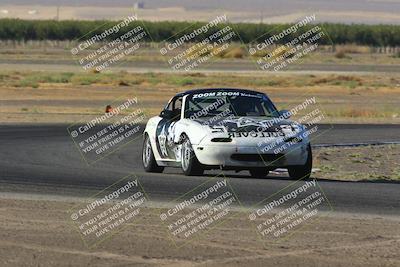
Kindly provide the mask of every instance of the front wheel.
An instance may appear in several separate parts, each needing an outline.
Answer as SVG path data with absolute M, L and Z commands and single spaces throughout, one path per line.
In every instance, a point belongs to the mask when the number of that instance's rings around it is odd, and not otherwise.
M 146 133 L 145 138 L 143 143 L 142 156 L 142 160 L 143 166 L 146 172 L 150 172 L 159 173 L 163 172 L 164 168 L 165 167 L 159 166 L 158 166 L 153 153 L 149 137 Z
M 187 136 L 183 136 L 182 146 L 181 151 L 181 167 L 185 175 L 191 176 L 196 175 L 200 175 L 204 173 L 204 169 L 201 163 L 198 161 L 191 144 L 189 139 Z
M 290 178 L 298 180 L 303 178 L 305 179 L 309 179 L 311 175 L 312 169 L 312 154 L 311 145 L 309 144 L 307 148 L 307 159 L 305 165 L 295 166 L 288 168 L 288 171 Z

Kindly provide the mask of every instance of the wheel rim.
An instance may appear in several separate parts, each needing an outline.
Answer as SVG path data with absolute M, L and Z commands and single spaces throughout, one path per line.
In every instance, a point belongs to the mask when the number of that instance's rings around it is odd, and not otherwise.
M 182 146 L 182 168 L 185 170 L 187 170 L 189 165 L 191 154 L 191 150 L 190 145 L 188 141 L 185 141 L 183 145 Z
M 146 138 L 146 140 L 143 151 L 143 162 L 146 167 L 148 166 L 151 159 L 151 145 L 149 139 L 150 138 Z

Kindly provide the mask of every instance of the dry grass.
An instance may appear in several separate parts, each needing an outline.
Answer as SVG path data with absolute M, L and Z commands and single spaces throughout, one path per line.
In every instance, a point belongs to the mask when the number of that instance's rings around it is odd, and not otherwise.
M 347 44 L 345 45 L 336 45 L 335 48 L 337 52 L 347 53 L 354 54 L 364 54 L 371 53 L 372 51 L 371 47 L 354 44 Z
M 335 57 L 339 59 L 342 59 L 347 57 L 346 53 L 343 51 L 339 51 L 335 53 Z
M 315 64 L 320 63 L 329 64 L 333 63 L 338 64 L 362 64 L 375 65 L 400 64 L 400 57 L 396 54 L 374 53 L 373 48 L 353 44 L 349 45 L 335 45 L 334 49 L 330 46 L 319 46 L 317 50 L 301 58 L 298 62 Z M 10 44 L 5 43 L 1 44 L 0 49 L 1 58 L 5 61 L 9 60 L 26 62 L 28 60 L 34 62 L 47 62 L 52 63 L 60 61 L 74 63 L 76 63 L 71 55 L 69 47 L 74 46 L 73 42 L 55 42 L 43 41 L 30 44 L 21 42 Z M 269 49 L 258 50 L 253 56 L 249 56 L 246 48 L 240 43 L 231 43 L 227 49 L 216 55 L 213 59 L 216 60 L 228 61 L 233 59 L 238 60 L 249 61 L 256 58 L 265 56 L 269 53 L 280 49 L 280 47 L 272 47 Z M 130 62 L 144 61 L 153 62 L 165 62 L 165 58 L 159 53 L 159 44 L 153 43 L 149 46 L 144 47 L 132 54 L 124 57 L 123 61 Z M 340 55 L 343 52 L 344 58 L 339 58 L 335 55 Z M 205 55 L 210 52 L 209 50 Z
M 192 50 L 186 56 L 187 59 L 192 59 L 190 60 L 198 59 L 204 57 L 216 58 L 223 59 L 241 59 L 246 57 L 247 53 L 244 48 L 233 45 L 228 46 L 225 50 L 220 50 L 218 49 L 222 47 L 221 46 L 215 47 L 209 47 L 206 45 L 202 45 L 204 46 L 198 46 L 189 48 Z
M 347 54 L 371 54 L 373 50 L 372 49 L 371 47 L 367 46 L 363 46 L 355 44 L 347 44 L 345 45 L 336 45 L 335 48 L 335 57 L 339 59 L 343 59 L 346 58 L 351 59 L 351 57 Z
M 194 86 L 198 87 L 205 86 L 220 86 L 233 85 L 243 87 L 280 87 L 284 88 L 297 87 L 331 87 L 348 88 L 358 90 L 364 90 L 368 91 L 372 88 L 388 89 L 390 91 L 395 88 L 400 87 L 400 79 L 395 75 L 372 76 L 352 75 L 298 75 L 294 78 L 288 79 L 286 74 L 279 75 L 271 74 L 267 76 L 259 74 L 248 75 L 213 74 L 195 73 L 180 74 L 152 73 L 154 72 L 132 74 L 125 71 L 101 73 L 97 71 L 92 71 L 87 73 L 81 72 L 68 72 L 12 71 L 10 72 L 0 72 L 0 81 L 3 87 L 26 87 L 39 88 L 46 84 L 85 85 L 99 85 L 122 86 L 149 85 Z
M 237 47 L 232 47 L 234 48 L 229 48 L 226 52 L 221 55 L 222 58 L 231 58 L 240 59 L 246 57 L 247 53 L 244 49 L 245 48 Z
M 290 108 L 302 102 L 309 97 L 315 96 L 321 108 L 327 117 L 325 122 L 331 121 L 352 122 L 398 122 L 400 111 L 398 104 L 400 100 L 400 79 L 394 75 L 367 76 L 353 75 L 297 75 L 293 77 L 289 74 L 273 75 L 244 75 L 191 73 L 187 74 L 145 73 L 138 73 L 132 74 L 127 72 L 105 73 L 28 72 L 20 72 L 12 71 L 0 73 L 0 111 L 3 115 L 2 121 L 14 121 L 29 120 L 33 117 L 40 121 L 46 119 L 44 114 L 52 114 L 57 122 L 68 121 L 73 121 L 76 115 L 97 112 L 102 112 L 106 104 L 122 95 L 132 94 L 138 97 L 147 114 L 152 115 L 157 114 L 170 97 L 178 92 L 195 88 L 220 87 L 233 87 L 254 89 L 267 93 L 280 109 Z

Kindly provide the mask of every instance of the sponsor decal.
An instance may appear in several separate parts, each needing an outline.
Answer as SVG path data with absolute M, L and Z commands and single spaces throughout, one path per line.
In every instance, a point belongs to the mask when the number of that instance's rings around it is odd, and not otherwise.
M 156 143 L 157 149 L 161 157 L 161 158 L 166 159 L 166 158 L 171 159 L 179 159 L 179 155 L 180 147 L 176 144 L 173 142 L 174 138 L 174 130 L 177 122 L 169 120 L 163 119 L 159 122 L 159 123 L 156 130 Z
M 249 136 L 251 137 L 268 137 L 268 133 L 280 133 L 276 136 L 283 136 L 282 130 L 292 130 L 292 125 L 282 124 L 286 122 L 282 122 L 278 125 L 271 125 L 271 120 L 261 120 L 254 118 L 245 117 L 235 118 L 229 117 L 222 120 L 216 123 L 207 124 L 205 120 L 195 120 L 204 125 L 209 125 L 212 129 L 217 128 L 214 126 L 223 127 L 224 131 L 231 133 L 243 133 L 247 134 L 253 132 L 259 133 L 261 134 L 258 136 Z M 235 137 L 248 137 L 246 136 L 232 136 Z M 260 133 L 264 133 L 266 133 L 264 136 Z M 270 137 L 274 137 L 276 135 L 271 135 Z
M 229 132 L 228 135 L 229 138 L 259 138 L 278 137 L 283 137 L 286 135 L 282 132 L 256 132 L 252 131 L 254 132 Z
M 196 94 L 193 95 L 192 99 L 201 98 L 215 97 L 228 96 L 235 96 L 248 97 L 261 98 L 265 97 L 261 94 L 253 94 L 245 92 L 231 91 L 215 91 L 211 92 L 208 92 Z

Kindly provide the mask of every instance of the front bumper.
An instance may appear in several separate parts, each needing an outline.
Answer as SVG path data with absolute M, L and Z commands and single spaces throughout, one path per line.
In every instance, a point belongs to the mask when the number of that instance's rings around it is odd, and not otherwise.
M 308 154 L 307 147 L 309 143 L 299 143 L 291 146 L 276 153 L 271 152 L 267 153 L 263 153 L 257 146 L 243 146 L 225 143 L 217 143 L 211 144 L 209 143 L 204 145 L 193 145 L 194 152 L 199 162 L 205 165 L 221 166 L 226 167 L 243 167 L 247 168 L 260 167 L 269 167 L 273 168 L 284 167 L 299 165 L 305 165 Z

